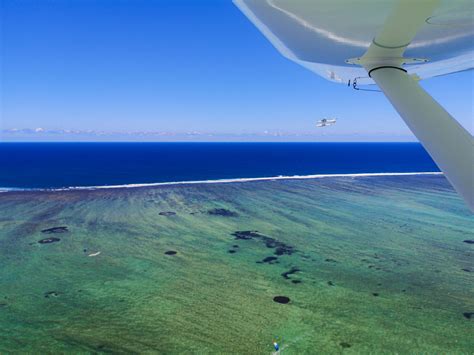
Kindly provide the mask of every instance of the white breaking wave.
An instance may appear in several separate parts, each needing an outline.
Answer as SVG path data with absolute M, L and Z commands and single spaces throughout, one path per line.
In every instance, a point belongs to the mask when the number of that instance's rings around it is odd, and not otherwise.
M 391 173 L 368 173 L 346 174 L 327 174 L 305 175 L 301 175 L 266 177 L 242 178 L 219 179 L 213 180 L 178 181 L 174 182 L 141 183 L 134 184 L 112 185 L 90 186 L 81 186 L 57 188 L 0 188 L 0 192 L 19 191 L 60 191 L 83 190 L 111 189 L 126 188 L 152 187 L 178 185 L 209 184 L 240 183 L 246 182 L 265 181 L 288 180 L 296 180 L 317 179 L 326 178 L 349 177 L 353 178 L 366 177 L 400 176 L 433 175 L 443 175 L 443 172 L 410 172 L 400 173 L 395 172 Z

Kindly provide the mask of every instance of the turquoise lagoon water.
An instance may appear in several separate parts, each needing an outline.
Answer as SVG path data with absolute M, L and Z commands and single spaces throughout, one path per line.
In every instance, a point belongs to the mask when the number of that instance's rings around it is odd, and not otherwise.
M 340 177 L 304 180 L 290 180 L 71 191 L 3 192 L 0 198 L 0 352 L 191 353 L 273 353 L 272 342 L 277 339 L 286 354 L 340 353 L 471 353 L 473 349 L 474 273 L 473 217 L 442 175 L 426 176 Z M 274 302 L 276 296 L 289 297 L 289 303 Z

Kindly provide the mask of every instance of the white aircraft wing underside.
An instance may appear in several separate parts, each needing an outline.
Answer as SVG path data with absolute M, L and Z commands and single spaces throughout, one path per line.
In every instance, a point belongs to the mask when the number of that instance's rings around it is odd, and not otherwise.
M 347 83 L 357 77 L 359 85 L 374 84 L 364 69 L 347 63 L 348 59 L 360 57 L 366 52 L 376 34 L 381 31 L 397 0 L 233 0 L 239 9 L 248 17 L 284 56 L 330 80 L 342 83 Z M 421 79 L 472 69 L 474 60 L 474 6 L 472 0 L 440 0 L 434 11 L 424 19 L 424 23 L 406 49 L 405 57 L 427 60 L 427 63 L 404 66 L 408 73 L 415 73 Z M 414 3 L 426 0 L 413 0 Z

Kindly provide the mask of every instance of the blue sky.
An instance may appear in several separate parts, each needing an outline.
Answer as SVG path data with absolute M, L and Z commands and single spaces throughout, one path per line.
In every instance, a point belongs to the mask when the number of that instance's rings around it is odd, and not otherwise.
M 128 0 L 2 0 L 2 20 L 1 127 L 3 140 L 312 140 L 348 141 L 367 140 L 413 140 L 411 133 L 381 93 L 359 92 L 342 85 L 329 82 L 282 57 L 260 33 L 229 0 Z M 426 80 L 422 85 L 472 133 L 473 71 Z M 323 130 L 315 129 L 315 121 L 325 116 L 336 116 L 340 120 L 336 126 Z M 14 134 L 4 131 L 38 128 L 48 131 L 24 131 Z M 156 132 L 156 134 L 138 134 L 130 132 Z M 74 135 L 63 130 L 75 130 Z

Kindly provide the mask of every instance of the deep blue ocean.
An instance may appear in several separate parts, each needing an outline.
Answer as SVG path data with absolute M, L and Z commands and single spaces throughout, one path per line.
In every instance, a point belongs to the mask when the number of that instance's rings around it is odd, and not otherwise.
M 79 186 L 92 186 L 221 179 L 231 178 L 270 177 L 282 175 L 297 175 L 396 172 L 423 172 L 440 171 L 420 144 L 416 143 L 1 143 L 0 148 L 0 187 L 31 188 L 53 188 Z

